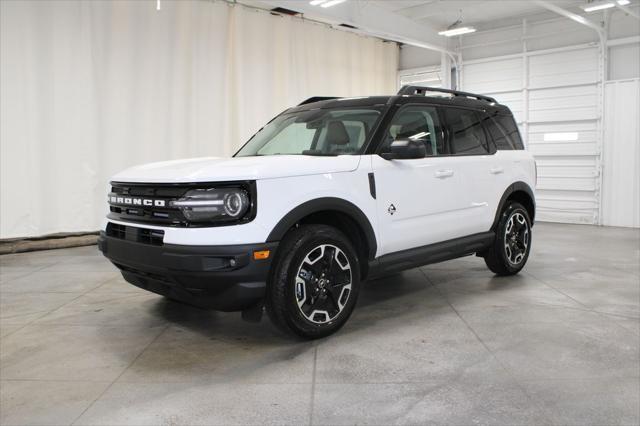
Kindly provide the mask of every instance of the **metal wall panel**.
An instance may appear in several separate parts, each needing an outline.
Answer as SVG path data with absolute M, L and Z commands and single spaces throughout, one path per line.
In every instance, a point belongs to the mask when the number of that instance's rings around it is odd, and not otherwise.
M 633 227 L 640 228 L 640 124 L 638 120 L 640 116 L 640 80 L 636 79 L 614 81 L 605 83 L 605 121 L 604 130 L 605 140 L 604 149 L 602 219 L 603 225 Z
M 464 65 L 464 89 L 482 93 L 518 91 L 522 89 L 523 81 L 522 73 L 523 71 L 523 62 L 521 58 L 510 58 L 488 62 L 473 63 Z
M 531 89 L 539 88 L 560 87 L 572 85 L 595 83 L 598 81 L 598 59 L 599 53 L 597 47 L 591 47 L 531 56 L 529 60 L 529 82 L 528 87 Z
M 595 84 L 590 84 L 574 87 L 558 87 L 550 89 L 532 89 L 529 93 L 529 122 L 535 123 L 540 122 L 547 122 L 564 123 L 574 121 L 596 120 L 598 117 L 598 91 Z

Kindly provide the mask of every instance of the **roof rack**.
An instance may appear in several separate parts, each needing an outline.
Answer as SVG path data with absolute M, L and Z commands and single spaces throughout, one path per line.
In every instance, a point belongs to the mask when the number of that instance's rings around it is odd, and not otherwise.
M 339 99 L 339 97 L 311 97 L 298 104 L 297 106 L 299 106 L 311 103 L 328 100 Z
M 419 95 L 426 96 L 426 92 L 437 92 L 450 94 L 456 97 L 460 96 L 461 97 L 473 98 L 491 103 L 498 103 L 494 98 L 487 96 L 466 92 L 454 90 L 439 88 L 405 85 L 399 90 L 398 95 Z

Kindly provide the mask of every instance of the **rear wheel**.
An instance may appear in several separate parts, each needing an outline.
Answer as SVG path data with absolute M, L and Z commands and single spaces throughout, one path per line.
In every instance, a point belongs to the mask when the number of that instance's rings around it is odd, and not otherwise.
M 485 263 L 491 271 L 498 275 L 513 275 L 518 273 L 525 265 L 529 255 L 531 247 L 531 222 L 527 210 L 520 204 L 516 202 L 509 202 L 502 213 L 496 229 L 496 236 L 493 244 L 484 255 Z
M 286 332 L 290 332 L 305 338 L 318 338 L 326 336 L 336 331 L 344 325 L 354 309 L 360 285 L 359 260 L 349 240 L 337 229 L 324 225 L 303 225 L 291 231 L 283 240 L 278 250 L 278 255 L 269 285 L 266 304 L 268 314 L 274 323 Z

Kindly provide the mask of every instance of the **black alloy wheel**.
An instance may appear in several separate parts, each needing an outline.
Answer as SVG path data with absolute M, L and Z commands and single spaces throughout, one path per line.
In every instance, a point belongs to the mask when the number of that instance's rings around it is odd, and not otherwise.
M 267 312 L 274 323 L 284 331 L 306 338 L 320 338 L 333 333 L 343 326 L 354 309 L 360 286 L 360 266 L 357 254 L 348 238 L 337 229 L 326 225 L 313 224 L 295 227 L 284 238 L 278 248 L 267 290 L 266 304 Z
M 503 210 L 495 230 L 496 234 L 495 240 L 492 246 L 487 249 L 482 255 L 488 268 L 496 274 L 504 276 L 517 274 L 525 265 L 530 254 L 532 237 L 531 221 L 527 210 L 519 203 L 513 201 L 509 201 Z
M 310 251 L 302 261 L 298 269 L 295 287 L 296 300 L 301 313 L 309 321 L 320 324 L 329 322 L 337 317 L 345 307 L 352 289 L 352 279 L 351 266 L 347 257 L 342 250 L 334 245 L 328 244 L 321 244 Z

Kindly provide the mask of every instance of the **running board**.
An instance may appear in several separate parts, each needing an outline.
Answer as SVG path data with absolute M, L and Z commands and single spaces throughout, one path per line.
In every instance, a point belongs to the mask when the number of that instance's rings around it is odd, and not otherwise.
M 469 255 L 480 252 L 491 246 L 495 238 L 495 234 L 492 230 L 487 232 L 481 233 L 420 247 L 405 250 L 384 255 L 374 260 L 369 262 L 369 271 L 368 278 L 374 278 L 386 274 L 453 259 Z

